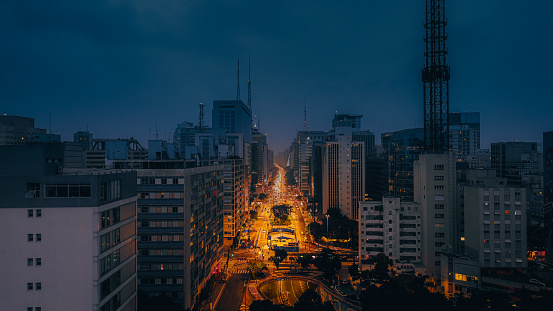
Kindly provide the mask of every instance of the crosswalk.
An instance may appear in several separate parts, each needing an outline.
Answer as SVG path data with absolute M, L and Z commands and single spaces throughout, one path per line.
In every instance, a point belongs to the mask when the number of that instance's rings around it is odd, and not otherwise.
M 246 269 L 229 269 L 229 273 L 232 274 L 246 274 L 250 272 Z

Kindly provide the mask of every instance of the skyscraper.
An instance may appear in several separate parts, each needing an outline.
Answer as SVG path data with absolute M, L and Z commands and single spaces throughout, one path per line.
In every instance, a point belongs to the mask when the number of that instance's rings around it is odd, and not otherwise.
M 452 152 L 456 155 L 457 159 L 463 160 L 467 160 L 467 156 L 476 154 L 476 153 L 480 148 L 480 112 L 463 112 L 461 113 L 449 113 L 449 141 Z
M 414 162 L 414 201 L 420 203 L 422 208 L 421 219 L 421 225 L 422 229 L 421 236 L 422 245 L 421 250 L 422 262 L 426 268 L 429 275 L 439 278 L 441 274 L 440 267 L 441 262 L 440 256 L 442 252 L 452 246 L 452 241 L 455 233 L 453 224 L 454 220 L 453 212 L 454 204 L 454 193 L 456 185 L 455 166 L 455 162 L 451 153 L 443 153 L 441 154 L 424 154 L 420 155 L 418 160 Z
M 213 100 L 212 120 L 213 136 L 223 137 L 228 133 L 240 133 L 244 134 L 244 143 L 250 143 L 252 139 L 251 132 L 252 117 L 251 112 L 245 104 L 240 100 Z
M 359 202 L 364 200 L 365 188 L 365 150 L 363 142 L 352 142 L 352 128 L 342 127 L 335 128 L 335 140 L 326 142 L 322 147 L 323 177 L 322 181 L 323 205 L 323 213 L 326 213 L 329 208 L 338 208 L 342 214 L 351 219 L 358 220 Z
M 543 159 L 544 165 L 544 223 L 546 231 L 546 259 L 549 263 L 553 263 L 553 131 L 543 133 L 544 161 Z
M 414 196 L 413 171 L 413 162 L 418 159 L 420 154 L 423 150 L 424 138 L 424 129 L 420 128 L 412 128 L 389 133 L 383 133 L 381 136 L 382 145 L 387 157 L 388 186 L 389 194 L 400 198 L 405 201 L 413 200 Z
M 135 183 L 138 189 L 135 195 L 138 199 L 138 245 L 138 289 L 152 297 L 163 295 L 186 308 L 192 308 L 196 297 L 212 274 L 219 271 L 219 264 L 222 258 L 223 242 L 223 167 L 219 165 L 193 168 L 184 168 L 184 161 L 144 161 L 145 167 L 162 167 L 166 169 L 137 169 Z
M 525 174 L 535 174 L 539 173 L 539 167 L 537 147 L 537 143 L 533 142 L 500 142 L 491 144 L 491 168 L 496 171 L 497 177 L 502 178 L 507 178 L 508 185 L 520 186 L 522 182 L 522 176 Z

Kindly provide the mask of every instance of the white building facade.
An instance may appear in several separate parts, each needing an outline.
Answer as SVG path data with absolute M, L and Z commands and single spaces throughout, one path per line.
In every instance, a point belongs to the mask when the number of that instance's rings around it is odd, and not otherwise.
M 405 263 L 406 262 L 415 263 L 421 261 L 421 207 L 419 203 L 407 202 L 401 202 L 400 198 L 392 197 L 384 197 L 382 201 L 370 201 L 360 202 L 359 209 L 359 249 L 360 267 L 370 259 L 374 257 L 379 253 L 383 253 L 393 260 Z
M 338 208 L 342 214 L 351 219 L 358 220 L 359 202 L 364 200 L 365 186 L 365 169 L 364 142 L 352 142 L 352 128 L 337 128 L 335 141 L 328 142 L 322 146 L 323 170 L 323 213 L 326 213 L 329 208 Z
M 455 233 L 453 212 L 455 199 L 456 175 L 454 156 L 451 152 L 442 154 L 423 154 L 419 156 L 419 160 L 415 161 L 413 169 L 414 181 L 414 201 L 420 203 L 422 212 L 421 215 L 421 242 L 422 240 L 421 255 L 422 263 L 426 268 L 427 274 L 438 280 L 441 276 L 441 261 L 440 257 L 444 249 L 452 246 Z
M 136 173 L 115 173 L 111 171 L 76 171 L 70 174 L 31 176 L 0 176 L 0 195 L 3 199 L 0 205 L 0 227 L 3 233 L 0 246 L 4 255 L 0 256 L 0 266 L 2 301 L 2 310 L 123 310 L 127 311 L 136 310 Z

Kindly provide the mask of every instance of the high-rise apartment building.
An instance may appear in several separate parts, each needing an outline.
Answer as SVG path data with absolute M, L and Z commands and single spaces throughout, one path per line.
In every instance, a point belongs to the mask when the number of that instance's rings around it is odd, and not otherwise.
M 223 255 L 223 167 L 218 165 L 206 167 L 163 169 L 137 169 L 137 173 L 138 219 L 138 290 L 152 296 L 164 295 L 185 308 L 192 308 L 196 297 L 212 274 L 219 271 L 219 265 Z M 161 167 L 167 167 L 169 162 L 184 165 L 184 161 L 147 161 L 157 163 Z
M 187 147 L 196 146 L 196 134 L 204 132 L 211 132 L 211 128 L 202 127 L 196 126 L 190 122 L 183 122 L 178 125 L 174 132 L 173 139 L 175 146 L 180 158 L 187 158 Z
M 214 136 L 219 137 L 223 137 L 228 133 L 242 133 L 244 136 L 244 143 L 250 143 L 252 139 L 251 133 L 252 119 L 251 111 L 249 109 L 241 100 L 213 100 L 212 121 L 212 128 Z M 241 146 L 235 146 L 236 149 Z
M 464 190 L 465 186 L 489 187 L 507 186 L 507 181 L 503 178 L 497 178 L 495 170 L 483 169 L 464 169 L 457 171 L 457 186 L 454 214 L 455 221 L 453 223 L 455 240 L 454 238 L 452 252 L 459 254 L 466 254 L 465 243 L 465 235 L 466 231 L 465 224 L 467 220 L 465 216 L 466 201 L 467 197 Z
M 386 156 L 388 160 L 387 170 L 389 195 L 401 198 L 404 201 L 412 201 L 414 197 L 413 170 L 413 162 L 418 159 L 420 153 L 422 152 L 424 144 L 424 128 L 414 128 L 388 133 L 383 133 L 381 136 L 382 145 Z
M 297 154 L 298 170 L 298 179 L 299 189 L 307 196 L 311 194 L 310 190 L 312 183 L 310 179 L 311 171 L 311 158 L 313 154 L 313 148 L 319 143 L 324 143 L 329 133 L 322 131 L 299 131 L 297 134 L 297 141 L 298 150 Z
M 525 189 L 506 186 L 486 187 L 485 185 L 479 186 L 464 186 L 465 206 L 465 247 L 468 254 L 478 259 L 482 268 L 527 268 L 527 217 L 526 194 Z
M 497 177 L 502 178 L 507 178 L 508 184 L 514 186 L 520 186 L 522 183 L 522 176 L 526 174 L 535 174 L 539 173 L 539 156 L 537 150 L 537 143 L 533 142 L 500 142 L 491 144 L 491 168 L 496 171 Z
M 374 157 L 368 157 L 365 164 L 366 168 L 366 180 L 365 184 L 366 200 L 373 200 L 378 201 L 382 200 L 382 197 L 389 195 L 390 191 L 388 185 L 388 166 L 389 162 L 387 158 L 381 155 Z
M 2 293 L 2 309 L 9 310 L 115 310 L 136 311 L 136 173 L 107 170 L 66 170 L 62 169 L 63 149 L 61 144 L 53 145 L 7 146 L 0 149 L 0 224 L 3 233 L 0 246 L 4 255 L 0 256 L 0 289 Z
M 247 208 L 249 200 L 247 196 L 246 181 L 246 168 L 244 159 L 234 158 L 223 158 L 214 160 L 203 161 L 201 165 L 208 166 L 216 165 L 223 166 L 223 218 L 223 235 L 225 247 L 232 245 L 234 239 L 239 233 L 246 220 Z
M 480 112 L 463 112 L 461 113 L 449 113 L 449 142 L 451 150 L 456 156 L 458 160 L 466 160 L 467 156 L 474 154 L 480 149 Z
M 326 142 L 322 147 L 323 183 L 322 189 L 323 197 L 323 213 L 326 213 L 329 208 L 338 208 L 342 214 L 351 219 L 358 220 L 358 207 L 360 201 L 364 201 L 365 193 L 365 150 L 363 142 L 356 142 L 352 141 L 352 128 L 339 127 L 335 129 L 335 140 Z
M 359 248 L 360 268 L 367 262 L 367 259 L 375 257 L 378 253 L 383 253 L 395 261 L 416 263 L 421 261 L 421 207 L 419 203 L 407 202 L 402 202 L 401 199 L 393 197 L 383 197 L 381 201 L 370 201 L 360 202 L 359 221 Z
M 414 162 L 414 201 L 421 204 L 421 242 L 422 240 L 421 255 L 422 262 L 426 269 L 428 274 L 435 278 L 439 279 L 441 274 L 440 266 L 441 262 L 440 256 L 443 251 L 453 246 L 455 230 L 453 225 L 455 221 L 453 212 L 455 199 L 454 195 L 456 186 L 455 165 L 454 157 L 452 153 L 443 153 L 441 154 L 421 154 L 418 160 Z
M 553 131 L 543 133 L 543 155 L 544 171 L 543 175 L 544 179 L 544 224 L 546 232 L 546 261 L 553 264 Z
M 252 187 L 259 183 L 260 184 L 264 182 L 268 177 L 268 151 L 267 139 L 266 135 L 262 134 L 257 128 L 251 130 L 252 134 L 251 153 L 251 167 L 252 183 Z

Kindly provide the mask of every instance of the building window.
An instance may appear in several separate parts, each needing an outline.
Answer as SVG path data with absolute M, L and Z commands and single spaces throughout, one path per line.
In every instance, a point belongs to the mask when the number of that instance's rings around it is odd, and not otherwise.
M 27 307 L 27 311 L 33 311 L 33 307 Z
M 41 307 L 35 307 L 35 311 L 42 311 Z
M 27 258 L 27 266 L 33 266 L 33 259 L 31 258 Z
M 444 170 L 444 165 L 434 165 L 434 169 L 437 170 Z
M 36 240 L 37 242 L 41 241 L 41 234 L 36 234 Z
M 37 266 L 41 266 L 41 258 L 35 258 L 35 265 Z
M 63 197 L 73 197 L 77 198 L 82 197 L 91 197 L 91 184 L 46 184 L 45 189 L 46 197 L 50 198 Z
M 27 290 L 33 290 L 33 283 L 27 283 Z
M 27 183 L 27 192 L 25 197 L 28 198 L 35 198 L 40 197 L 40 183 Z
M 33 213 L 34 214 L 32 209 L 28 209 L 28 216 L 29 218 L 33 217 Z
M 36 217 L 41 217 L 42 216 L 41 209 L 37 209 L 36 212 Z
M 434 176 L 434 180 L 437 181 L 443 181 L 444 180 L 444 176 Z
M 121 196 L 121 180 L 109 180 L 111 181 L 102 182 L 100 186 L 100 199 L 102 202 L 115 200 L 120 198 Z
M 28 234 L 28 239 L 27 237 L 28 242 L 32 242 L 33 240 L 33 234 Z
M 35 289 L 37 290 L 41 290 L 41 286 L 42 287 L 40 282 L 36 282 L 38 283 L 35 283 Z

